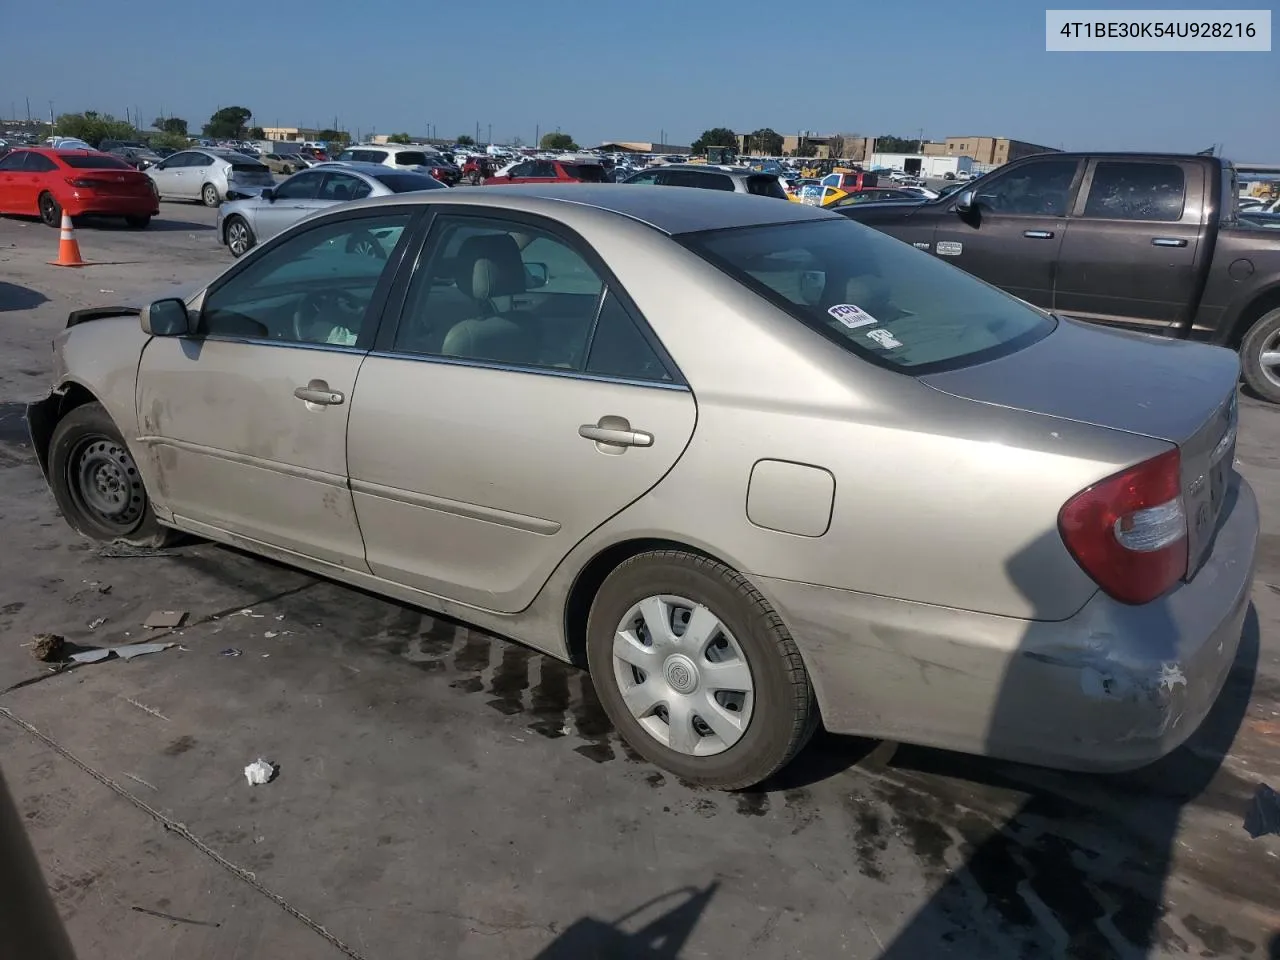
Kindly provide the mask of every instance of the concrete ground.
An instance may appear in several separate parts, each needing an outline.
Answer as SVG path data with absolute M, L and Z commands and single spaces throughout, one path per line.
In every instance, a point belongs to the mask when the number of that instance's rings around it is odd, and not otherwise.
M 213 211 L 169 202 L 147 232 L 84 225 L 77 233 L 85 256 L 104 264 L 78 271 L 50 268 L 58 233 L 34 223 L 0 219 L 0 763 L 81 957 L 168 958 L 511 958 L 815 958 L 1278 957 L 1280 836 L 1251 840 L 1241 824 L 1257 785 L 1280 783 L 1280 410 L 1245 401 L 1239 461 L 1263 502 L 1262 557 L 1244 644 L 1219 707 L 1189 745 L 1156 767 L 1117 778 L 1082 776 L 820 735 L 793 767 L 765 790 L 735 795 L 695 790 L 636 758 L 617 740 L 582 673 L 487 634 L 225 548 L 194 542 L 162 556 L 115 556 L 76 537 L 58 517 L 25 439 L 22 403 L 47 391 L 51 340 L 70 309 L 206 280 L 231 260 L 212 238 Z M 181 645 L 127 662 L 113 660 L 56 673 L 31 658 L 31 636 L 51 630 L 83 646 L 158 638 Z M 273 783 L 248 787 L 242 768 L 260 756 L 280 765 Z M 173 631 L 142 628 L 152 610 L 186 610 L 186 623 Z

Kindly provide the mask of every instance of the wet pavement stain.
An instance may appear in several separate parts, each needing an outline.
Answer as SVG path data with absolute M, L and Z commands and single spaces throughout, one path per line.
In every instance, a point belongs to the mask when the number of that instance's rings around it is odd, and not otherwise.
M 0 442 L 29 447 L 30 441 L 26 416 L 26 403 L 0 403 Z
M 769 810 L 769 798 L 767 794 L 762 792 L 755 792 L 746 791 L 735 794 L 738 813 L 745 816 L 765 816 Z
M 0 615 L 12 615 L 17 613 L 25 608 L 25 602 L 17 601 L 6 604 L 0 608 Z
M 477 631 L 465 627 L 459 629 L 466 634 L 462 648 L 455 657 L 453 665 L 458 672 L 472 675 L 455 681 L 451 686 L 468 693 L 477 693 L 484 689 L 483 679 L 479 676 L 489 665 L 493 639 Z
M 664 775 L 660 772 L 655 770 L 647 774 L 644 778 L 645 782 L 650 786 L 655 788 L 659 788 L 665 785 L 666 779 Z
M 880 854 L 886 850 L 888 845 L 884 833 L 883 821 L 879 813 L 869 805 L 851 797 L 846 799 L 846 805 L 854 821 L 855 833 L 854 842 L 858 871 L 872 880 L 884 880 L 884 875 L 879 860 Z
M 613 729 L 606 713 L 598 698 L 588 675 L 585 671 L 579 671 L 579 697 L 570 706 L 577 734 L 589 743 L 574 749 L 578 753 L 598 763 L 610 761 L 616 757 L 611 741 Z
M 821 818 L 820 810 L 816 807 L 811 792 L 802 788 L 796 788 L 785 791 L 784 798 L 786 815 L 792 826 L 791 832 L 793 836 L 799 833 Z
M 535 718 L 528 728 L 544 737 L 557 738 L 564 736 L 570 700 L 569 680 L 573 667 L 544 656 L 540 661 L 539 680 L 531 692 L 531 712 Z
M 490 692 L 495 695 L 495 699 L 489 701 L 487 705 L 505 715 L 510 716 L 524 711 L 523 694 L 529 687 L 529 662 L 532 656 L 531 651 L 516 644 L 506 643 L 504 647 L 499 665 L 495 671 L 490 684 Z
M 1194 915 L 1189 915 L 1182 918 L 1182 923 L 1187 930 L 1201 941 L 1204 949 L 1199 956 L 1204 957 L 1239 957 L 1255 954 L 1256 945 L 1245 939 L 1233 936 L 1224 927 L 1206 922 Z
M 192 749 L 198 743 L 194 737 L 187 735 L 178 738 L 174 740 L 165 747 L 162 752 L 165 756 L 169 756 L 173 757 L 178 756 Z

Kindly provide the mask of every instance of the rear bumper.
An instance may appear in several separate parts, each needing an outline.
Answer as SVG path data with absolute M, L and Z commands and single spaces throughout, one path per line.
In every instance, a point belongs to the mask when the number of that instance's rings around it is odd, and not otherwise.
M 159 214 L 159 201 L 153 194 L 139 197 L 69 197 L 61 205 L 64 211 L 73 216 L 90 215 L 135 216 L 155 216 Z
M 1098 593 L 1070 619 L 1052 622 L 1018 620 L 874 597 L 807 584 L 761 578 L 755 581 L 790 627 L 813 679 L 826 727 L 834 732 L 871 736 L 1068 769 L 1107 771 L 1141 767 L 1174 750 L 1194 732 L 1217 699 L 1235 657 L 1248 607 L 1255 565 L 1259 520 L 1256 497 L 1241 477 L 1226 506 L 1212 553 L 1195 577 L 1149 605 L 1127 606 Z

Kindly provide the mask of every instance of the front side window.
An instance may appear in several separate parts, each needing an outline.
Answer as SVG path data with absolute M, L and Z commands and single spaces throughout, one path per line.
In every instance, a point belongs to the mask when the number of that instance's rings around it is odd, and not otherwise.
M 1077 160 L 1050 160 L 1028 163 L 984 181 L 974 203 L 983 213 L 1063 217 L 1067 214 L 1072 185 L 1078 166 Z
M 324 173 L 312 172 L 305 172 L 293 176 L 275 189 L 275 196 L 277 200 L 309 200 L 314 198 L 324 177 Z
M 376 287 L 409 220 L 409 213 L 337 220 L 299 232 L 253 260 L 206 296 L 198 327 L 200 335 L 291 342 L 355 346 L 365 328 L 366 316 Z
M 26 153 L 26 161 L 23 168 L 24 172 L 39 173 L 43 173 L 53 171 L 57 169 L 57 164 L 47 156 L 33 152 Z
M 448 358 L 542 368 L 582 370 L 590 335 L 604 293 L 603 280 L 572 245 L 554 234 L 525 224 L 496 220 L 444 216 L 436 220 L 432 250 L 410 285 L 394 346 L 397 351 Z
M 626 180 L 625 182 L 629 184 L 634 184 L 655 185 L 658 181 L 658 171 L 649 171 L 634 175 Z
M 969 365 L 1014 351 L 1051 333 L 1055 322 L 1044 314 L 962 272 L 891 237 L 843 219 L 762 226 L 685 235 L 680 242 L 809 327 L 859 355 L 903 372 L 923 373 Z
M 13 171 L 20 169 L 28 152 L 23 151 L 11 153 L 0 160 L 0 170 Z
M 372 176 L 394 193 L 399 193 L 446 188 L 445 184 L 426 175 L 406 171 L 404 172 L 389 172 L 385 174 L 377 173 Z
M 595 183 L 609 182 L 609 178 L 603 166 L 599 164 L 560 164 L 567 176 L 580 182 Z
M 531 164 L 531 171 L 522 175 L 527 177 L 549 179 L 557 177 L 557 172 L 554 164 L 549 161 L 536 161 Z
M 1084 213 L 1089 218 L 1173 222 L 1181 220 L 1185 203 L 1185 176 L 1181 165 L 1170 163 L 1103 161 L 1096 165 Z
M 191 167 L 209 167 L 213 162 L 213 158 L 208 155 L 200 153 L 190 153 L 184 166 Z

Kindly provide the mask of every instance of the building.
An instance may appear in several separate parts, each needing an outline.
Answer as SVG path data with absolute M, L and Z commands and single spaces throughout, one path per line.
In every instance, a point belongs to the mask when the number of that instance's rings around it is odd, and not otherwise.
M 1060 152 L 1055 148 L 1007 138 L 983 136 L 948 136 L 945 140 L 940 154 L 950 156 L 968 156 L 979 164 L 996 166 L 1031 155 L 1054 152 Z
M 315 141 L 319 139 L 320 130 L 310 128 L 288 127 L 263 127 L 264 139 L 279 141 Z
M 638 141 L 607 141 L 592 149 L 607 153 L 676 154 L 690 154 L 692 150 L 691 146 Z

